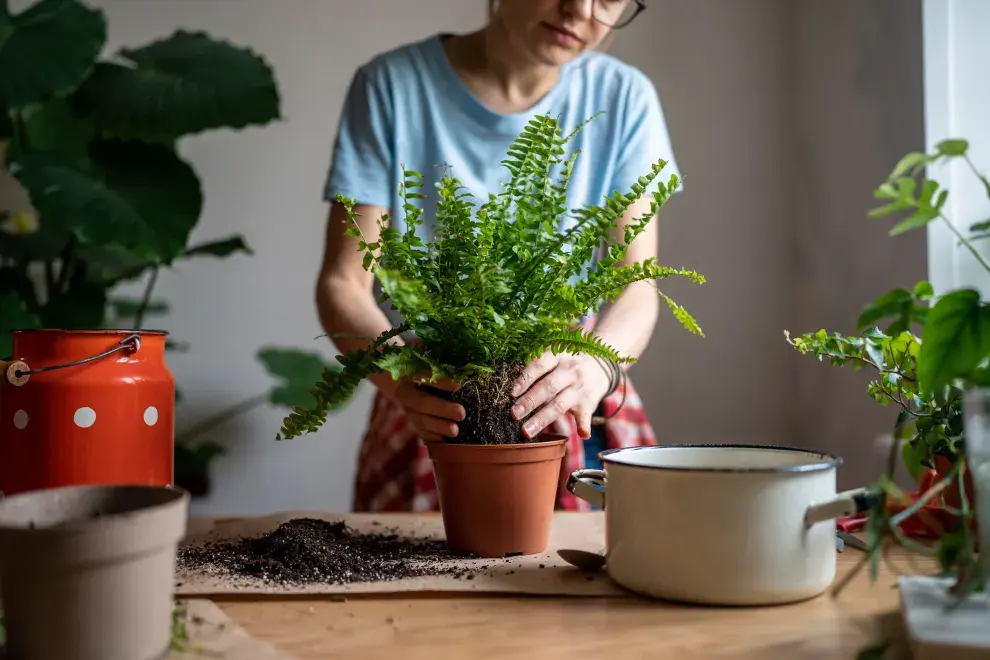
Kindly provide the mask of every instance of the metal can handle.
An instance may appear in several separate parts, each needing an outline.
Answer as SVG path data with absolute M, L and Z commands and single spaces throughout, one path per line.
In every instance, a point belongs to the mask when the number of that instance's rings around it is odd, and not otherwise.
M 121 351 L 129 351 L 135 354 L 140 348 L 141 343 L 139 334 L 135 333 L 122 338 L 114 347 L 96 355 L 69 362 L 35 368 L 30 368 L 24 361 L 14 361 L 10 362 L 11 358 L 0 359 L 0 364 L 4 365 L 5 380 L 13 386 L 22 386 L 28 381 L 30 376 L 34 374 L 77 366 L 98 360 Z

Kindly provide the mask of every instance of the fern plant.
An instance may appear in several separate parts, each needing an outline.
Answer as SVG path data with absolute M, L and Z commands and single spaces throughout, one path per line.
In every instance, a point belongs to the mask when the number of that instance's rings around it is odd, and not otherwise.
M 511 145 L 502 164 L 510 175 L 499 191 L 479 205 L 446 168 L 437 186 L 435 238 L 426 243 L 416 234 L 422 220 L 423 176 L 407 169 L 400 190 L 406 230 L 390 227 L 388 214 L 379 219 L 380 237 L 372 242 L 363 237 L 354 213 L 354 199 L 336 197 L 347 211 L 348 235 L 358 238 L 365 269 L 373 271 L 387 299 L 405 321 L 373 340 L 367 348 L 339 356 L 343 369 L 325 372 L 313 391 L 313 405 L 293 408 L 276 439 L 290 438 L 318 430 L 333 405 L 349 396 L 366 376 L 387 372 L 395 379 L 426 374 L 426 382 L 449 378 L 460 385 L 449 397 L 462 404 L 467 415 L 454 442 L 481 444 L 522 441 L 521 423 L 511 417 L 511 384 L 526 363 L 548 350 L 557 353 L 584 353 L 619 363 L 632 362 L 581 327 L 581 318 L 594 312 L 602 302 L 614 300 L 630 282 L 682 276 L 700 284 L 705 278 L 694 271 L 663 266 L 651 259 L 630 265 L 620 265 L 631 242 L 642 233 L 680 183 L 675 173 L 664 183 L 659 178 L 666 161 L 659 160 L 626 193 L 612 192 L 601 205 L 568 211 L 567 189 L 579 152 L 568 154 L 564 146 L 595 117 L 565 136 L 556 118 L 535 116 Z M 620 240 L 607 244 L 620 218 L 637 199 L 650 194 L 650 209 L 627 225 Z M 664 293 L 659 292 L 677 319 L 689 331 L 704 336 L 694 317 Z M 412 330 L 420 341 L 397 345 L 388 340 Z M 576 222 L 565 233 L 559 230 L 560 219 L 571 211 Z M 605 241 L 605 249 L 595 266 L 588 266 Z

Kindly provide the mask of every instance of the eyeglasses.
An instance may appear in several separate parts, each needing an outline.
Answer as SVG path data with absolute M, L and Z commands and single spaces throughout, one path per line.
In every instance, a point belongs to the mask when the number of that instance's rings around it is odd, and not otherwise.
M 593 18 L 600 23 L 614 29 L 620 29 L 627 26 L 641 13 L 646 9 L 646 0 L 593 0 Z

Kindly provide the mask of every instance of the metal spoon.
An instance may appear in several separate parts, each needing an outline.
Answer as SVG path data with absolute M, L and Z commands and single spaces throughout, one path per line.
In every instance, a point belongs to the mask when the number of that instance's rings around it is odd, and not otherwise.
M 603 551 L 596 553 L 583 550 L 573 549 L 560 549 L 556 552 L 563 560 L 585 572 L 598 572 L 604 567 L 606 559 Z

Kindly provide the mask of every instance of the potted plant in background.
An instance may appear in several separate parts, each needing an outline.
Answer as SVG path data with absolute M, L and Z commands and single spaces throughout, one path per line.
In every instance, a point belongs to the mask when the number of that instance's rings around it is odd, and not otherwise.
M 936 558 L 942 571 L 953 577 L 948 592 L 959 599 L 982 589 L 987 572 L 978 560 L 977 493 L 990 487 L 985 478 L 973 480 L 974 458 L 990 450 L 982 436 L 987 432 L 968 421 L 986 412 L 979 392 L 990 384 L 990 303 L 984 302 L 976 288 L 964 287 L 935 296 L 930 282 L 920 282 L 911 290 L 897 287 L 864 308 L 858 323 L 861 335 L 847 336 L 822 330 L 787 340 L 799 351 L 840 366 L 875 369 L 878 378 L 868 385 L 868 394 L 880 404 L 899 408 L 895 428 L 896 439 L 887 468 L 873 486 L 885 494 L 869 514 L 869 561 L 875 574 L 885 538 L 894 537 L 901 546 Z M 950 139 L 939 142 L 932 153 L 913 152 L 904 156 L 874 195 L 886 203 L 870 212 L 870 217 L 904 215 L 890 231 L 892 236 L 925 227 L 932 221 L 943 220 L 980 267 L 990 275 L 990 264 L 977 248 L 976 242 L 990 237 L 990 220 L 973 224 L 965 235 L 945 213 L 949 191 L 932 179 L 919 176 L 927 167 L 961 161 L 977 180 L 990 202 L 990 179 L 970 160 L 967 140 Z M 905 493 L 893 483 L 897 449 L 903 464 L 922 487 L 917 494 Z M 906 530 L 913 520 L 915 532 L 936 538 L 932 545 L 917 543 Z M 884 331 L 874 324 L 887 318 Z
M 287 408 L 310 406 L 313 401 L 312 384 L 319 380 L 325 370 L 337 371 L 341 368 L 339 364 L 327 363 L 320 354 L 289 347 L 266 346 L 257 351 L 257 358 L 276 382 L 266 391 L 233 404 L 202 420 L 176 435 L 175 446 L 175 483 L 188 490 L 193 497 L 204 496 L 211 492 L 210 464 L 213 459 L 226 453 L 226 447 L 211 439 L 211 434 L 224 424 L 264 404 Z M 347 403 L 345 398 L 334 405 L 331 410 L 337 411 Z
M 567 211 L 567 187 L 578 154 L 563 158 L 567 141 L 555 119 L 538 115 L 512 144 L 503 163 L 511 177 L 505 186 L 477 208 L 457 179 L 445 172 L 437 185 L 437 238 L 425 245 L 415 234 L 421 218 L 422 175 L 406 170 L 402 190 L 406 232 L 400 232 L 380 219 L 381 237 L 376 242 L 360 241 L 365 267 L 373 271 L 387 298 L 406 322 L 382 334 L 366 349 L 338 357 L 344 369 L 326 372 L 316 385 L 314 405 L 296 408 L 285 418 L 279 437 L 290 438 L 316 430 L 325 422 L 327 408 L 348 397 L 366 376 L 387 371 L 394 379 L 426 373 L 426 383 L 449 378 L 459 385 L 449 396 L 466 408 L 456 439 L 426 443 L 433 461 L 448 544 L 484 556 L 541 552 L 546 546 L 564 448 L 562 439 L 524 439 L 520 422 L 511 417 L 510 386 L 525 364 L 545 351 L 585 353 L 623 364 L 630 361 L 580 327 L 580 318 L 597 310 L 600 301 L 614 299 L 630 282 L 683 276 L 701 284 L 702 275 L 647 261 L 620 267 L 628 246 L 646 227 L 679 184 L 676 174 L 647 193 L 666 163 L 658 162 L 625 194 L 615 192 L 600 205 L 574 211 L 576 225 L 565 233 L 557 232 L 558 222 Z M 650 210 L 634 221 L 589 272 L 583 269 L 617 225 L 618 218 L 645 193 L 652 195 Z M 700 335 L 698 324 L 684 309 L 660 291 L 676 318 L 689 330 Z M 339 197 L 349 216 L 349 234 L 361 238 L 353 213 L 354 200 Z M 421 341 L 397 346 L 387 341 L 411 329 Z
M 76 330 L 99 328 L 142 330 L 149 316 L 167 314 L 168 302 L 152 298 L 160 270 L 189 259 L 253 254 L 240 234 L 190 246 L 189 238 L 200 219 L 204 196 L 198 176 L 177 150 L 181 139 L 214 129 L 262 126 L 280 118 L 280 100 L 274 74 L 262 56 L 202 32 L 177 31 L 169 37 L 138 48 L 123 48 L 113 58 L 100 60 L 108 29 L 104 13 L 76 0 L 41 0 L 17 15 L 0 6 L 0 11 L 0 108 L 0 142 L 4 147 L 4 166 L 31 203 L 28 208 L 6 199 L 0 222 L 0 358 L 11 354 L 11 330 L 41 328 Z M 283 382 L 272 389 L 210 417 L 176 438 L 174 453 L 175 481 L 196 496 L 209 492 L 208 463 L 224 449 L 203 435 L 234 415 L 267 401 L 277 405 L 306 405 L 304 384 L 327 366 L 317 354 L 266 346 L 257 355 L 271 375 Z M 122 283 L 145 280 L 144 292 L 136 301 L 113 293 Z M 186 344 L 168 340 L 167 350 L 189 350 Z

